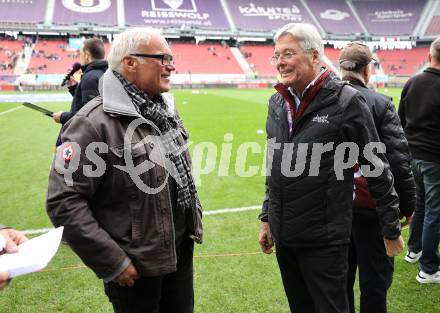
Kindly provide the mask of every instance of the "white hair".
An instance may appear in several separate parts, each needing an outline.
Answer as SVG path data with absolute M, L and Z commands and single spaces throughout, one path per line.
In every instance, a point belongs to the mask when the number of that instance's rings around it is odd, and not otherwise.
M 288 34 L 292 35 L 296 39 L 298 40 L 300 45 L 303 50 L 314 50 L 318 51 L 321 59 L 324 54 L 324 47 L 321 36 L 317 30 L 313 25 L 306 23 L 289 23 L 279 29 L 274 37 L 275 43 L 282 36 Z
M 148 45 L 150 41 L 153 36 L 157 35 L 162 36 L 158 30 L 150 28 L 133 28 L 127 30 L 116 36 L 111 46 L 111 48 L 107 58 L 110 69 L 120 72 L 123 58 L 128 55 L 134 53 L 138 53 L 139 45 L 143 44 Z

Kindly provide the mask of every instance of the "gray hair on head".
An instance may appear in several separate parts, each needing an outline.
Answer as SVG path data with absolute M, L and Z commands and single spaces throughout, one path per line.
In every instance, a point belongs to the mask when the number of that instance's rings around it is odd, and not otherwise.
M 440 63 L 440 37 L 438 37 L 431 43 L 430 47 L 430 51 L 432 58 L 437 62 L 435 63 Z
M 289 34 L 299 41 L 299 43 L 302 49 L 307 51 L 314 50 L 318 51 L 321 58 L 324 54 L 324 45 L 321 37 L 319 33 L 315 27 L 311 24 L 305 23 L 289 23 L 279 29 L 274 37 L 274 41 L 277 42 L 280 37 L 284 35 Z
M 158 30 L 150 28 L 133 28 L 127 30 L 116 36 L 111 46 L 110 51 L 107 58 L 109 64 L 109 68 L 116 71 L 116 72 L 120 72 L 121 70 L 122 61 L 124 57 L 133 53 L 138 53 L 139 45 L 143 44 L 148 45 L 152 37 L 157 35 L 162 36 Z

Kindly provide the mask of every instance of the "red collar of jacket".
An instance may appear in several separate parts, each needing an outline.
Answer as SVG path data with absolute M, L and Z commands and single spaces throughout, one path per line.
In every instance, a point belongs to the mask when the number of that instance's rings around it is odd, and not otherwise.
M 297 111 L 295 101 L 293 96 L 290 92 L 287 86 L 281 83 L 277 84 L 274 88 L 281 94 L 288 104 L 289 110 L 293 119 L 299 118 L 304 112 L 307 107 L 313 100 L 324 84 L 327 77 L 330 75 L 331 71 L 327 69 L 325 69 L 316 80 L 313 84 L 308 86 L 301 100 Z

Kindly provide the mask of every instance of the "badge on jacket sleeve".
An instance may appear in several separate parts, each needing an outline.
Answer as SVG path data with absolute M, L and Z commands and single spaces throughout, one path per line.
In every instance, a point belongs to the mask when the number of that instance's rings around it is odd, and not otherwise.
M 67 144 L 63 147 L 62 152 L 62 158 L 66 161 L 70 161 L 74 154 L 74 151 L 71 145 L 69 144 Z

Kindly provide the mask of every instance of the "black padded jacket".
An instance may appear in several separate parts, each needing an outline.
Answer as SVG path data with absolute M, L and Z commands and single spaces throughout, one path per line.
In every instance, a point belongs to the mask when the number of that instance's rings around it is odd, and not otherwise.
M 411 156 L 408 145 L 400 120 L 392 102 L 391 98 L 369 89 L 360 81 L 355 78 L 347 77 L 347 79 L 352 85 L 357 90 L 365 97 L 368 106 L 373 117 L 380 140 L 386 145 L 386 156 L 389 162 L 391 171 L 394 177 L 394 186 L 399 198 L 400 208 L 400 215 L 408 217 L 414 212 L 415 204 L 415 184 L 413 174 L 411 168 Z M 361 210 L 365 213 L 372 210 Z
M 82 67 L 83 73 L 81 80 L 77 85 L 69 88 L 69 92 L 72 94 L 73 98 L 70 111 L 68 112 L 63 112 L 61 115 L 60 120 L 63 125 L 68 121 L 87 103 L 94 98 L 99 95 L 98 87 L 100 78 L 108 68 L 108 62 L 105 60 L 96 60 Z
M 280 93 L 275 94 L 270 98 L 266 126 L 268 141 L 268 168 L 266 182 L 266 195 L 260 217 L 262 221 L 268 221 L 275 243 L 280 246 L 321 246 L 347 244 L 350 240 L 353 193 L 353 166 L 346 168 L 341 175 L 337 170 L 341 166 L 342 158 L 337 156 L 336 150 L 346 145 L 356 145 L 359 149 L 358 161 L 360 165 L 374 168 L 364 155 L 364 148 L 368 143 L 380 141 L 370 112 L 362 95 L 353 88 L 339 79 L 334 75 L 330 75 L 319 92 L 308 106 L 301 117 L 294 121 L 294 128 L 289 136 L 286 106 L 286 101 Z M 400 235 L 401 227 L 399 220 L 399 200 L 393 186 L 393 177 L 387 160 L 383 153 L 375 155 L 383 169 L 377 177 L 367 177 L 369 188 L 377 204 L 377 211 L 383 235 L 389 239 L 395 239 Z M 318 157 L 312 158 L 313 150 L 323 144 L 329 149 Z M 305 167 L 301 174 L 293 174 L 285 172 L 301 166 Z M 301 149 L 305 152 L 305 162 L 296 161 Z
M 429 67 L 421 73 L 409 79 L 402 90 L 401 99 L 398 112 L 407 138 L 409 143 L 409 148 L 414 159 L 423 160 L 438 163 L 440 163 L 440 142 L 439 138 L 440 134 L 440 69 Z

